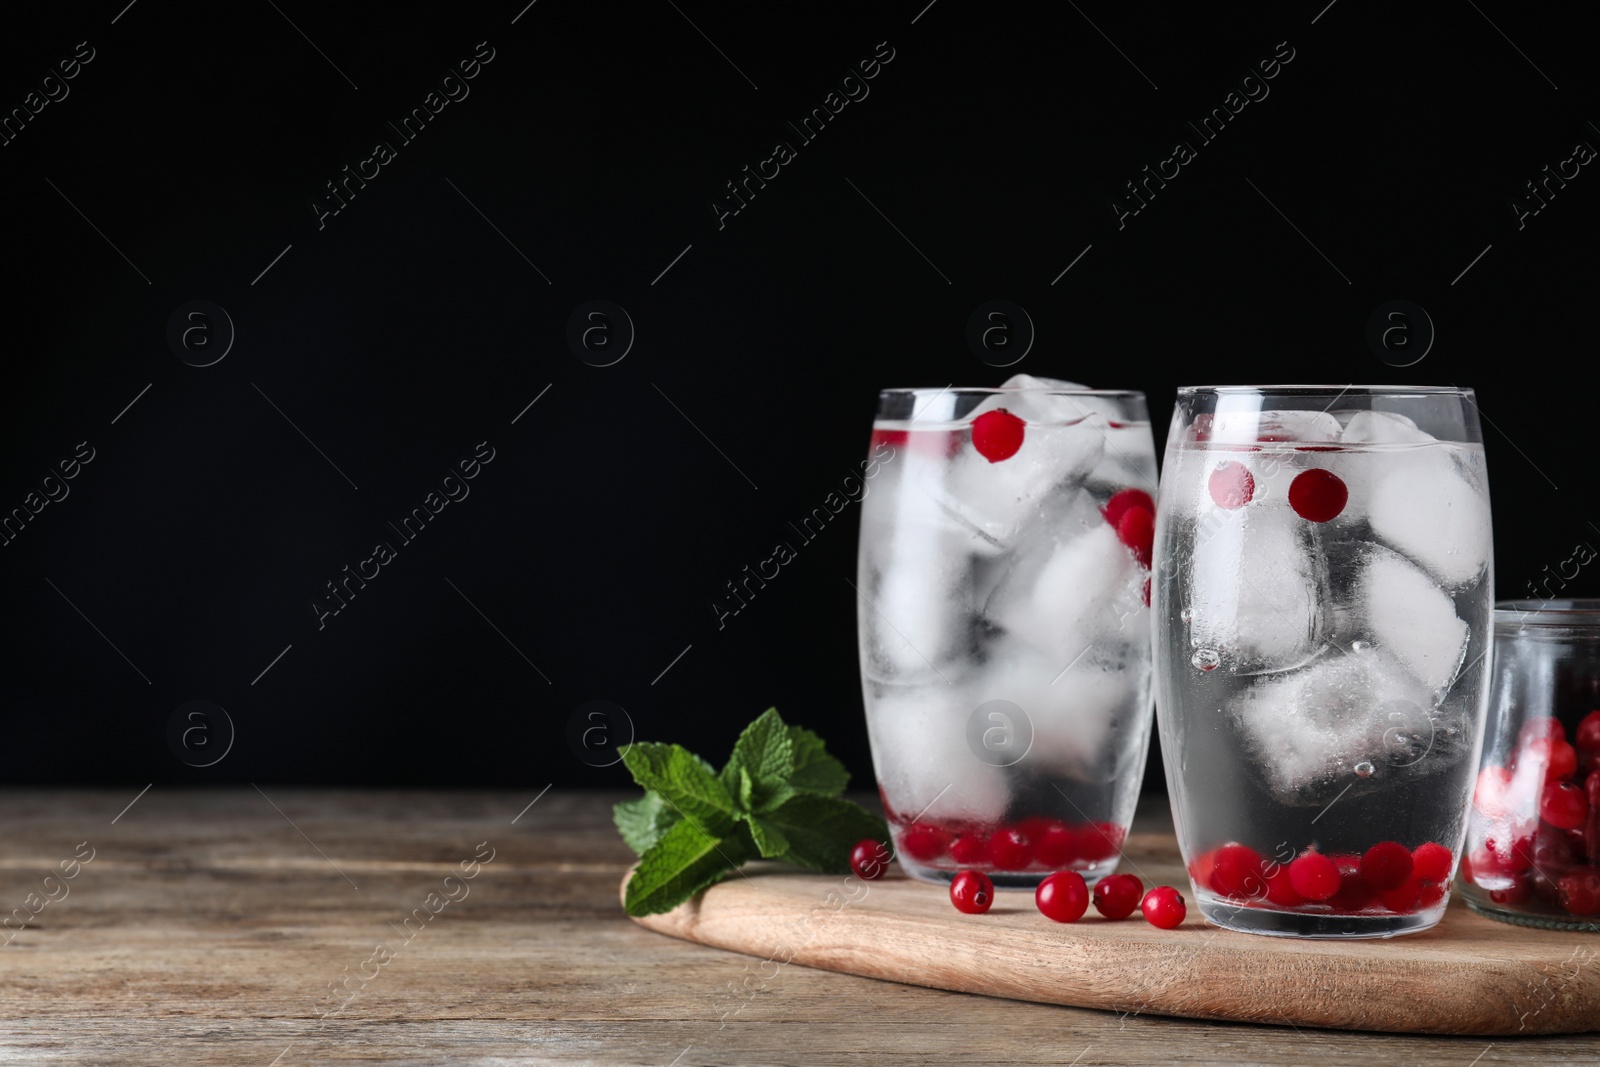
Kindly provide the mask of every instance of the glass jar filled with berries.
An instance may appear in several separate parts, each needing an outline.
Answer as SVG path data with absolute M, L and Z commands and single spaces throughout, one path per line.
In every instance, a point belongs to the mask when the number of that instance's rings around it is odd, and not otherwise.
M 1479 771 L 1470 812 L 1466 852 L 1460 867 L 1462 894 L 1474 909 L 1504 921 L 1552 928 L 1600 931 L 1600 600 L 1501 601 L 1496 607 L 1491 700 Z

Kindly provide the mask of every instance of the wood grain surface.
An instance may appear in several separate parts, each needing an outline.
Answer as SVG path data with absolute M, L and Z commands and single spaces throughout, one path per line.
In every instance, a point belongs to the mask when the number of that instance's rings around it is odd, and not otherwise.
M 1271 937 L 1223 930 L 1206 923 L 1192 903 L 1186 921 L 1175 930 L 1159 930 L 1138 917 L 1113 923 L 1091 912 L 1076 924 L 1053 923 L 1038 912 L 1030 892 L 1001 892 L 985 916 L 962 915 L 950 905 L 946 889 L 893 873 L 874 883 L 800 872 L 778 865 L 754 864 L 674 911 L 637 920 L 657 932 L 759 957 L 761 974 L 791 963 L 944 989 L 1077 1007 L 1278 1025 L 1415 1033 L 1520 1036 L 1600 1030 L 1600 939 L 1591 934 L 1532 929 L 1492 921 L 1455 900 L 1435 929 L 1403 937 L 1339 941 Z M 1190 894 L 1172 835 L 1142 833 L 1129 840 L 1122 868 L 1135 865 L 1147 884 L 1173 885 Z
M 86 842 L 95 850 L 67 884 L 68 894 L 43 906 L 0 953 L 0 1064 L 303 1065 L 309 1064 L 1388 1064 L 1463 1066 L 1600 1062 L 1600 1037 L 1414 1037 L 1159 1018 L 961 994 L 762 960 L 650 933 L 623 915 L 615 891 L 632 858 L 609 825 L 610 794 L 550 791 L 518 817 L 538 793 L 302 791 L 261 783 L 261 789 L 194 791 L 156 786 L 118 817 L 144 784 L 119 791 L 1 791 L 0 912 L 26 907 L 29 893 L 61 895 L 43 883 Z M 449 891 L 456 896 L 409 936 L 404 920 Z M 482 841 L 496 851 L 470 882 L 459 880 Z M 330 1002 L 330 985 L 353 973 L 349 1003 Z M 380 943 L 392 947 L 392 959 L 368 965 Z

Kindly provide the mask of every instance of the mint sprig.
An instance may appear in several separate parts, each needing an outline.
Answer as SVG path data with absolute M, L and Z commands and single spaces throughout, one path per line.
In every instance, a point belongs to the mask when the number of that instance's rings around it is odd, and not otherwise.
M 770 708 L 744 729 L 721 772 L 679 745 L 636 742 L 623 750 L 623 761 L 645 792 L 643 797 L 614 806 L 614 820 L 625 842 L 640 858 L 625 893 L 625 910 L 633 917 L 668 911 L 716 882 L 749 860 L 761 858 L 790 862 L 828 873 L 848 872 L 851 847 L 862 839 L 889 841 L 885 822 L 841 795 L 850 777 L 842 763 L 828 753 L 821 738 L 809 730 L 784 723 L 775 708 Z

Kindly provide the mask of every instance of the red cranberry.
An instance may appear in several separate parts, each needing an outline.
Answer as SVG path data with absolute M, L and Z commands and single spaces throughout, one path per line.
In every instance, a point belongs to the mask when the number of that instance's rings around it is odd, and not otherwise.
M 1524 748 L 1541 739 L 1566 741 L 1565 729 L 1557 718 L 1549 716 L 1534 716 L 1524 721 L 1519 731 L 1518 740 L 1518 749 Z
M 1379 891 L 1378 898 L 1385 909 L 1398 914 L 1409 914 L 1417 910 L 1420 896 L 1423 887 L 1421 880 L 1412 878 L 1398 886 Z
M 1496 874 L 1515 873 L 1527 870 L 1533 861 L 1534 837 L 1529 832 L 1513 838 L 1508 830 L 1501 828 L 1494 835 L 1485 838 L 1482 851 L 1487 855 L 1480 856 L 1481 863 L 1477 864 L 1487 873 Z
M 1040 912 L 1053 921 L 1064 923 L 1076 922 L 1086 912 L 1090 898 L 1089 891 L 1081 874 L 1070 871 L 1052 873 L 1042 880 L 1036 888 L 1036 903 Z
M 1125 828 L 1109 822 L 1098 822 L 1079 828 L 1077 832 L 1078 846 L 1082 858 L 1090 862 L 1100 862 L 1118 855 L 1126 836 Z
M 994 897 L 994 888 L 991 880 L 982 872 L 971 870 L 963 870 L 957 873 L 950 884 L 949 892 L 953 904 L 960 911 L 967 914 L 982 914 L 990 910 Z
M 1326 902 L 1339 913 L 1357 913 L 1371 905 L 1375 899 L 1375 893 L 1369 884 L 1361 877 L 1360 870 L 1361 857 L 1353 855 L 1337 855 L 1331 857 L 1339 867 L 1341 878 L 1340 890 Z
M 1360 861 L 1361 876 L 1373 889 L 1381 891 L 1395 889 L 1402 886 L 1411 878 L 1413 863 L 1410 850 L 1397 842 L 1385 841 L 1370 847 Z
M 1584 789 L 1570 782 L 1557 782 L 1545 786 L 1540 801 L 1540 815 L 1545 822 L 1561 829 L 1576 829 L 1582 827 L 1587 820 L 1588 804 Z
M 1026 426 L 1022 419 L 1002 408 L 982 413 L 972 423 L 972 438 L 975 449 L 991 463 L 1002 461 L 1016 454 L 1023 444 Z
M 1490 900 L 1498 905 L 1517 906 L 1526 904 L 1530 897 L 1530 887 L 1529 882 L 1524 876 L 1515 876 L 1507 887 L 1488 891 Z
M 1589 813 L 1584 832 L 1586 840 L 1584 852 L 1590 862 L 1600 863 L 1600 768 L 1589 773 L 1585 781 L 1585 792 L 1589 807 Z
M 1412 873 L 1414 877 L 1430 882 L 1443 882 L 1448 879 L 1454 858 L 1452 852 L 1444 846 L 1434 842 L 1426 842 L 1412 852 Z
M 1035 860 L 1044 867 L 1055 870 L 1066 868 L 1079 858 L 1078 833 L 1060 821 L 1046 819 L 1039 828 L 1033 831 L 1035 842 Z
M 884 843 L 869 839 L 864 839 L 855 845 L 850 855 L 850 868 L 862 880 L 875 880 L 882 877 L 887 871 L 890 855 L 889 850 Z
M 1574 916 L 1592 916 L 1600 914 L 1600 871 L 1592 867 L 1583 867 L 1575 870 L 1561 877 L 1557 884 L 1561 906 Z
M 1210 880 L 1210 887 L 1222 896 L 1239 899 L 1254 899 L 1263 896 L 1266 888 L 1262 859 L 1256 851 L 1240 844 L 1230 843 L 1217 850 Z
M 1266 897 L 1268 901 L 1281 907 L 1295 907 L 1305 903 L 1305 899 L 1295 890 L 1289 866 L 1281 864 L 1266 879 Z
M 1232 460 L 1225 460 L 1214 469 L 1208 479 L 1208 490 L 1213 501 L 1218 507 L 1231 510 L 1244 506 L 1252 501 L 1255 484 L 1252 474 L 1243 464 Z
M 1093 891 L 1093 902 L 1097 911 L 1107 919 L 1118 920 L 1126 918 L 1140 905 L 1144 892 L 1141 880 L 1134 875 L 1125 873 L 1113 875 L 1099 882 Z
M 1127 511 L 1137 507 L 1142 508 L 1154 515 L 1156 505 L 1148 492 L 1135 488 L 1128 488 L 1119 491 L 1113 495 L 1102 509 L 1102 514 L 1109 525 L 1116 528 Z
M 1291 885 L 1295 892 L 1308 901 L 1325 901 L 1333 897 L 1339 890 L 1342 880 L 1338 865 L 1329 857 L 1320 853 L 1308 851 L 1294 860 L 1288 867 Z
M 1418 896 L 1417 907 L 1422 908 L 1430 908 L 1443 904 L 1448 894 L 1448 886 L 1442 883 L 1435 883 L 1423 882 Z
M 1584 719 L 1580 721 L 1574 732 L 1574 744 L 1577 749 L 1587 751 L 1600 750 L 1600 709 L 1588 714 Z
M 1183 897 L 1178 890 L 1170 886 L 1161 886 L 1152 889 L 1145 895 L 1141 904 L 1141 909 L 1148 922 L 1161 929 L 1173 929 L 1182 923 L 1186 915 L 1186 905 Z
M 1154 513 L 1141 507 L 1132 507 L 1123 514 L 1116 527 L 1117 538 L 1132 550 L 1140 565 L 1148 569 L 1151 565 L 1154 534 Z
M 900 851 L 912 860 L 920 862 L 929 862 L 937 859 L 944 854 L 949 835 L 940 829 L 926 824 L 914 823 L 900 834 Z
M 1011 871 L 1025 869 L 1033 860 L 1033 842 L 1029 835 L 1020 827 L 1006 827 L 998 830 L 989 838 L 987 849 L 990 860 L 997 869 Z
M 1302 471 L 1291 483 L 1288 494 L 1290 505 L 1297 514 L 1311 522 L 1322 523 L 1337 517 L 1343 510 L 1348 499 L 1348 490 L 1342 480 L 1330 471 L 1315 468 Z
M 952 841 L 949 850 L 951 858 L 957 863 L 963 865 L 982 864 L 988 862 L 986 839 L 974 834 L 963 834 Z

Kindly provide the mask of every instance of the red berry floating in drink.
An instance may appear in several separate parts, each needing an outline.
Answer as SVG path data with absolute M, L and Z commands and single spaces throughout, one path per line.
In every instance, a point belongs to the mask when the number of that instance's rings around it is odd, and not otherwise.
M 1212 472 L 1208 480 L 1208 489 L 1212 500 L 1218 507 L 1230 510 L 1240 508 L 1252 501 L 1256 482 L 1249 470 L 1241 462 L 1226 460 L 1219 464 Z
M 992 464 L 1011 458 L 1022 448 L 1025 434 L 1025 421 L 1003 408 L 984 412 L 974 420 L 972 426 L 972 438 L 975 449 Z
M 1140 565 L 1147 569 L 1151 566 L 1154 535 L 1154 516 L 1152 512 L 1141 507 L 1133 507 L 1124 512 L 1117 524 L 1116 529 L 1118 539 L 1132 550 Z
M 1109 525 L 1116 528 L 1125 513 L 1134 508 L 1142 508 L 1152 514 L 1156 511 L 1154 501 L 1147 492 L 1136 488 L 1127 488 L 1114 493 L 1102 510 L 1102 514 Z
M 1332 520 L 1342 512 L 1348 500 L 1348 489 L 1338 476 L 1324 469 L 1314 468 L 1303 471 L 1295 477 L 1290 486 L 1288 496 L 1291 507 L 1299 515 L 1310 522 L 1323 523 Z
M 1183 897 L 1178 890 L 1170 886 L 1161 886 L 1152 889 L 1145 895 L 1141 904 L 1141 909 L 1147 921 L 1160 929 L 1173 929 L 1180 925 L 1186 916 L 1186 905 Z
M 1051 874 L 1042 880 L 1036 888 L 1036 903 L 1040 912 L 1055 922 L 1072 923 L 1081 918 L 1087 909 L 1090 897 L 1085 880 L 1077 872 L 1065 871 Z
M 951 901 L 958 910 L 967 914 L 982 914 L 987 912 L 993 903 L 994 888 L 991 880 L 982 871 L 964 870 L 957 873 L 950 884 L 949 891 Z
M 862 880 L 875 880 L 885 875 L 891 857 L 889 850 L 883 842 L 865 839 L 855 844 L 850 856 L 850 868 Z

